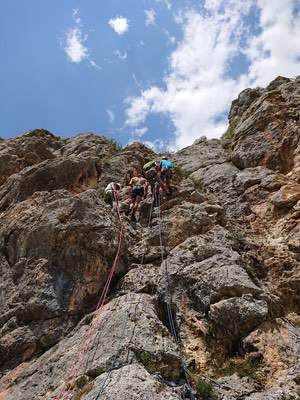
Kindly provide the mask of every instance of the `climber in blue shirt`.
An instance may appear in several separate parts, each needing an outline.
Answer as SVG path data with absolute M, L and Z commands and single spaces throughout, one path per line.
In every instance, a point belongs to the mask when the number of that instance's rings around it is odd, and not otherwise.
M 172 172 L 173 164 L 171 160 L 166 156 L 163 156 L 159 163 L 160 169 L 161 179 L 163 183 L 163 191 L 168 194 L 171 194 L 170 182 L 172 177 Z

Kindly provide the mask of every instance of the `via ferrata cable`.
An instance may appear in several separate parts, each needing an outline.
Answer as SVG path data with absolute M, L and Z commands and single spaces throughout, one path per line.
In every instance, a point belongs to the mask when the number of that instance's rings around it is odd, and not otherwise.
M 159 231 L 160 247 L 162 268 L 163 268 L 164 287 L 165 293 L 165 299 L 167 310 L 167 316 L 171 333 L 180 350 L 181 344 L 177 333 L 176 326 L 176 322 L 173 314 L 171 302 L 171 294 L 169 276 L 167 258 L 166 260 L 164 256 L 163 233 L 161 213 L 161 197 L 159 194 L 158 199 L 158 209 Z M 180 360 L 181 364 L 184 374 L 185 380 L 189 393 L 191 400 L 196 400 L 191 385 L 189 377 L 189 372 L 187 368 L 186 364 L 182 355 L 180 353 Z

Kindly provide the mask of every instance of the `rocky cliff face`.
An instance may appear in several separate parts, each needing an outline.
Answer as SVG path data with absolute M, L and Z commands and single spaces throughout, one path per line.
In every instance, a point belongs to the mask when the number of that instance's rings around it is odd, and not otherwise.
M 299 398 L 300 370 L 300 271 L 300 78 L 293 80 L 279 77 L 266 88 L 247 89 L 233 102 L 229 117 L 229 128 L 221 140 L 199 139 L 192 145 L 172 155 L 176 165 L 173 194 L 162 201 L 161 208 L 154 208 L 150 227 L 147 220 L 151 207 L 151 198 L 142 203 L 140 223 L 132 224 L 124 217 L 125 234 L 116 271 L 104 309 L 95 312 L 95 306 L 109 274 L 118 245 L 119 223 L 117 216 L 103 200 L 103 187 L 112 180 L 123 183 L 125 172 L 156 157 L 152 151 L 137 142 L 121 150 L 106 138 L 89 133 L 63 140 L 42 129 L 32 131 L 18 138 L 0 142 L 0 400 L 74 399 L 91 400 L 166 399 L 191 398 L 185 379 L 184 364 L 188 368 L 190 381 L 196 399 L 290 400 Z M 168 266 L 172 314 L 176 320 L 176 342 L 168 318 L 165 272 L 166 262 Z M 128 190 L 124 188 L 121 195 L 121 207 L 126 208 Z M 161 227 L 163 236 L 162 247 L 160 241 Z M 161 261 L 161 249 L 165 259 Z

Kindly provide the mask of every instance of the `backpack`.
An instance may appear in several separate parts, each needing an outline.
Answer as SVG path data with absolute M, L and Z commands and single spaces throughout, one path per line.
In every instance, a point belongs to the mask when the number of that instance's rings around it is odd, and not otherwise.
M 152 160 L 150 161 L 143 166 L 143 169 L 145 172 L 149 170 L 155 165 L 156 161 L 157 160 Z

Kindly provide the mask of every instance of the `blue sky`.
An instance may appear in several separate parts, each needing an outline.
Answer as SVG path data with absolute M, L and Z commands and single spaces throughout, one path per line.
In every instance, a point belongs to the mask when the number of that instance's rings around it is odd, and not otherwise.
M 296 76 L 300 70 L 300 47 L 299 0 L 271 1 L 259 0 L 73 0 L 0 0 L 0 77 L 1 81 L 0 100 L 1 112 L 0 137 L 12 137 L 37 127 L 43 127 L 60 136 L 70 136 L 83 131 L 92 131 L 113 137 L 122 144 L 135 140 L 140 140 L 158 149 L 183 147 L 202 135 L 217 137 L 226 129 L 226 117 L 231 101 L 245 87 L 266 84 L 278 75 Z

